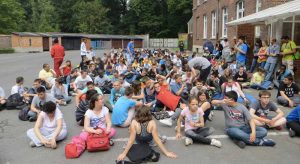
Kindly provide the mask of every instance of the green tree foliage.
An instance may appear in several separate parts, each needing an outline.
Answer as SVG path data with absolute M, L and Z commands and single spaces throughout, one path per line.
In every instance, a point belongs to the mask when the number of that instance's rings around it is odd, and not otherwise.
M 100 0 L 96 0 L 87 2 L 82 0 L 83 1 L 78 1 L 73 7 L 75 17 L 76 21 L 76 25 L 77 25 L 80 32 L 87 33 L 103 33 L 108 34 L 112 32 L 112 26 L 109 19 L 107 17 L 107 13 L 109 10 L 102 5 Z
M 76 33 L 78 32 L 89 33 L 122 34 L 150 34 L 151 37 L 177 37 L 178 33 L 187 31 L 187 23 L 192 15 L 192 0 L 0 0 L 0 33 L 9 33 L 13 31 L 51 32 L 54 31 Z
M 22 23 L 24 19 L 24 11 L 21 5 L 18 1 L 12 0 L 1 0 L 0 3 L 0 33 L 7 34 L 8 34 L 14 31 L 18 31 L 20 28 L 21 21 Z

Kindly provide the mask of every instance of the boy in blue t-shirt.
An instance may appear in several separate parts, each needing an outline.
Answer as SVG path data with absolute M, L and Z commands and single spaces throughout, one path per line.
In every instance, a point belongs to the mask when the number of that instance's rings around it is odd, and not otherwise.
M 142 102 L 138 102 L 130 98 L 133 96 L 133 88 L 131 87 L 127 87 L 125 90 L 125 96 L 120 97 L 115 104 L 113 109 L 112 116 L 112 124 L 116 126 L 124 127 L 128 127 L 131 123 L 132 119 L 134 118 L 135 108 L 135 107 L 139 107 L 143 105 L 143 103 Z
M 237 52 L 236 57 L 237 64 L 237 68 L 240 68 L 240 66 L 245 66 L 246 64 L 246 55 L 248 50 L 248 46 L 245 43 L 245 37 L 241 36 L 240 35 L 238 42 L 238 44 L 234 46 L 234 48 Z
M 298 106 L 290 112 L 286 118 L 287 119 L 287 123 L 286 123 L 288 130 L 289 128 L 289 133 L 290 137 L 299 136 L 300 138 L 300 106 Z

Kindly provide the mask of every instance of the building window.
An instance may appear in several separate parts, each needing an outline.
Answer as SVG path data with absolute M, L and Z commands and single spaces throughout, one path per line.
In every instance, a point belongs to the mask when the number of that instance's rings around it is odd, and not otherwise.
M 216 38 L 216 13 L 214 10 L 211 15 L 212 24 L 211 25 L 212 29 L 212 33 L 211 36 L 213 39 Z
M 32 41 L 30 37 L 29 41 L 29 45 L 31 48 L 32 44 Z
M 237 10 L 237 19 L 239 19 L 243 17 L 244 17 L 244 1 L 239 1 L 237 4 L 237 8 L 236 6 Z
M 197 17 L 196 20 L 196 39 L 200 39 L 200 33 L 199 35 L 200 25 L 200 17 Z
M 198 7 L 201 3 L 201 0 L 197 0 L 197 5 Z
M 203 38 L 206 39 L 207 37 L 207 17 L 205 14 L 203 17 Z
M 261 34 L 260 26 L 255 26 L 255 36 L 256 38 L 260 38 Z M 261 10 L 261 4 L 262 6 L 261 0 L 256 0 L 256 12 L 262 11 Z
M 228 9 L 227 8 L 223 8 L 222 11 L 222 16 L 223 14 L 222 19 L 222 37 L 227 37 L 227 28 L 226 24 L 228 21 Z
M 296 44 L 298 47 L 300 44 L 300 31 L 298 30 L 300 27 L 300 16 L 292 16 L 294 17 L 290 17 L 284 20 L 283 25 L 282 32 L 282 36 L 289 36 Z

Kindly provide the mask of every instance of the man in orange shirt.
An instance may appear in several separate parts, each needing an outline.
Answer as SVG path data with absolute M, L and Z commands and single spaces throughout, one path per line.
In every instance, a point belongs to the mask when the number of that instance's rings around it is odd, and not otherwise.
M 53 41 L 53 45 L 51 49 L 51 56 L 54 60 L 54 70 L 58 78 L 61 74 L 59 68 L 61 65 L 63 61 L 65 54 L 64 47 L 60 45 L 59 46 L 59 42 L 57 38 Z

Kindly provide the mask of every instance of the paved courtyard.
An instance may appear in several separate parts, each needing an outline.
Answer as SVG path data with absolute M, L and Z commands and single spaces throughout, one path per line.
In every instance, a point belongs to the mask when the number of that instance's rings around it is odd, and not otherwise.
M 165 127 L 158 123 L 158 127 L 159 133 L 168 137 L 168 140 L 165 145 L 170 150 L 174 152 L 178 155 L 178 159 L 170 159 L 162 155 L 159 163 L 168 164 L 172 164 L 221 163 L 235 164 L 248 163 L 265 164 L 269 163 L 275 164 L 280 163 L 299 164 L 300 158 L 300 138 L 290 138 L 285 129 L 281 131 L 269 131 L 269 137 L 275 140 L 277 144 L 274 148 L 266 147 L 260 147 L 248 146 L 243 150 L 238 147 L 224 135 L 224 116 L 222 111 L 216 111 L 212 122 L 206 124 L 216 129 L 212 137 L 219 138 L 223 145 L 223 148 L 218 148 L 199 144 L 195 144 L 188 147 L 184 147 L 183 140 L 178 141 L 174 139 L 175 133 L 174 128 Z M 34 126 L 34 123 L 20 121 L 18 118 L 18 110 L 4 110 L 0 112 L 0 164 L 30 164 L 34 163 L 53 164 L 66 164 L 64 163 L 80 164 L 84 163 L 89 164 L 113 164 L 118 155 L 123 150 L 122 148 L 128 136 L 128 129 L 117 128 L 117 134 L 115 138 L 115 145 L 108 152 L 98 152 L 94 153 L 84 152 L 79 159 L 75 159 L 67 160 L 64 155 L 64 147 L 70 140 L 74 136 L 79 134 L 82 128 L 76 124 L 74 115 L 75 107 L 74 102 L 67 106 L 61 107 L 68 129 L 68 138 L 58 144 L 58 148 L 54 150 L 42 147 L 40 148 L 31 148 L 29 145 L 29 140 L 26 135 L 26 131 Z M 16 76 L 23 76 L 25 79 L 25 86 L 30 86 L 42 68 L 42 63 L 49 63 L 53 67 L 53 63 L 48 51 L 43 53 L 28 53 L 0 54 L 0 85 L 5 91 L 8 96 L 11 88 L 14 85 Z M 66 59 L 71 59 L 74 64 L 78 64 L 80 59 L 79 51 L 66 51 Z M 257 98 L 258 92 L 254 90 L 246 90 L 246 92 L 252 94 Z M 286 114 L 292 109 L 280 107 Z M 276 91 L 272 90 L 272 99 L 275 100 Z M 98 51 L 97 56 L 104 52 Z

